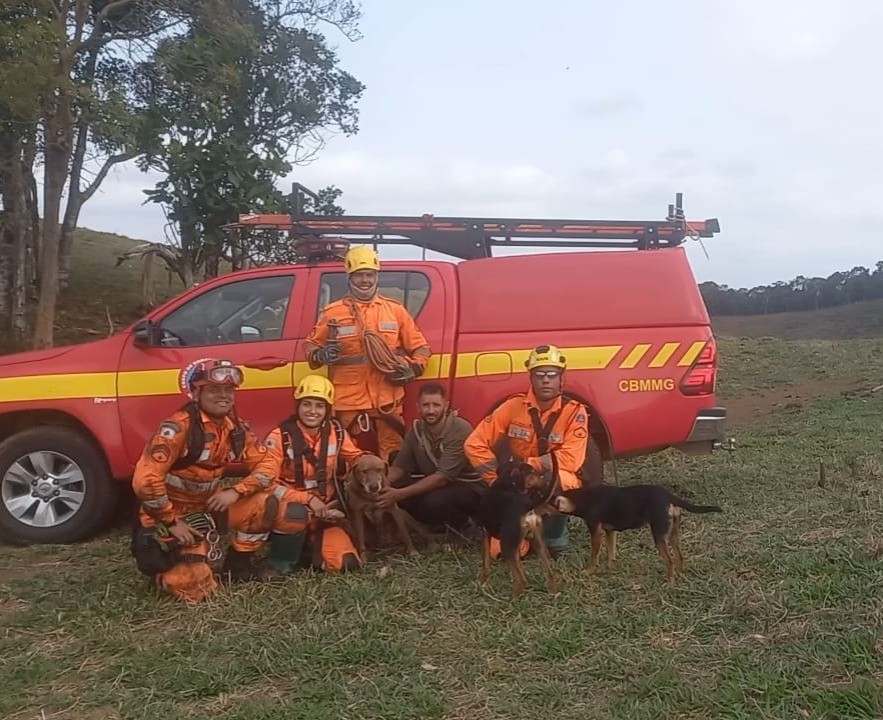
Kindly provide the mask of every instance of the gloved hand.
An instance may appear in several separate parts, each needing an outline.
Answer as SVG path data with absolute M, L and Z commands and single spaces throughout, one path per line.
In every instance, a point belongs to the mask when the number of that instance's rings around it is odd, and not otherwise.
M 340 357 L 340 352 L 339 343 L 335 341 L 330 341 L 327 345 L 314 351 L 311 357 L 314 363 L 322 365 L 330 365 L 336 363 Z
M 396 371 L 386 376 L 389 382 L 394 385 L 403 386 L 411 382 L 417 378 L 419 373 L 415 369 L 414 365 L 401 367 Z

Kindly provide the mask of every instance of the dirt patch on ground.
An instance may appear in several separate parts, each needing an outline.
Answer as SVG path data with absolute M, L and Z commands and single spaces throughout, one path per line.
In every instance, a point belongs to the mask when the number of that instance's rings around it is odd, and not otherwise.
M 765 419 L 771 412 L 782 411 L 798 411 L 820 398 L 841 394 L 851 394 L 868 389 L 856 387 L 855 380 L 845 379 L 841 381 L 827 379 L 823 380 L 810 380 L 787 386 L 764 389 L 749 397 L 730 399 L 721 396 L 721 402 L 727 410 L 727 424 L 735 427 L 746 426 Z

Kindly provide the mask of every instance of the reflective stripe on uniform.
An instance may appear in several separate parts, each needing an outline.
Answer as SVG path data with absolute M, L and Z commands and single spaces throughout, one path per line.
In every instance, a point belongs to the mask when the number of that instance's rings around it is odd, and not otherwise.
M 248 533 L 237 531 L 236 534 L 236 540 L 243 542 L 255 542 L 264 541 L 269 538 L 269 532 L 259 533 Z
M 150 509 L 159 509 L 171 503 L 167 495 L 163 495 L 158 498 L 150 500 L 146 500 L 142 501 L 143 506 Z
M 254 473 L 254 477 L 258 480 L 262 488 L 267 488 L 271 485 L 273 478 L 272 478 L 264 473 Z
M 366 360 L 365 356 L 361 355 L 356 356 L 341 357 L 333 364 L 338 365 L 358 365 L 365 364 Z
M 168 475 L 166 479 L 166 483 L 169 487 L 196 492 L 208 492 L 216 488 L 220 482 L 217 479 L 205 482 L 186 480 L 174 475 Z
M 287 491 L 287 487 L 280 485 L 274 489 L 272 494 L 280 501 L 284 499 L 284 496 Z

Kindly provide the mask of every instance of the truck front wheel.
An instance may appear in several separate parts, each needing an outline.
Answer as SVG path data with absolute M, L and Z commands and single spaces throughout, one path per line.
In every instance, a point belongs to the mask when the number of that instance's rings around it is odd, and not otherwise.
M 115 504 L 116 488 L 100 452 L 85 438 L 74 430 L 63 427 L 38 426 L 18 433 L 0 443 L 0 537 L 10 543 L 25 544 L 71 543 L 82 540 L 105 527 Z

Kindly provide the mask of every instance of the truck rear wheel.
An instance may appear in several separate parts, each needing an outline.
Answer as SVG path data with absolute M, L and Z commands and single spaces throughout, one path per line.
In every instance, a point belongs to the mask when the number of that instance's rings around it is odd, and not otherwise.
M 583 466 L 583 471 L 584 475 L 583 480 L 584 485 L 600 483 L 604 481 L 604 466 L 600 448 L 594 438 L 590 436 L 588 444 L 586 460 Z
M 115 505 L 116 491 L 112 478 L 100 453 L 88 440 L 74 430 L 63 427 L 39 426 L 17 433 L 0 443 L 0 538 L 14 544 L 40 544 L 77 542 L 104 528 Z

